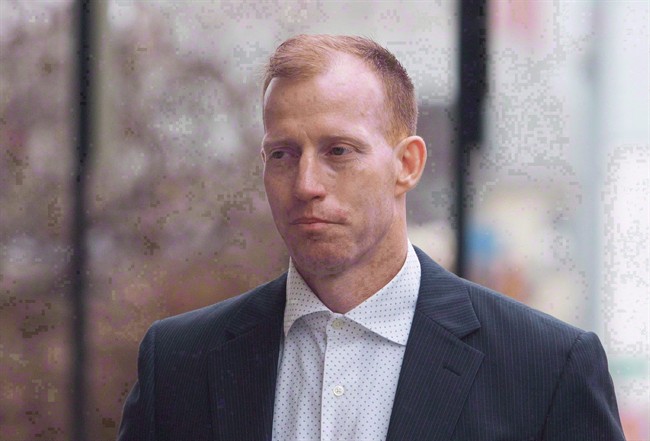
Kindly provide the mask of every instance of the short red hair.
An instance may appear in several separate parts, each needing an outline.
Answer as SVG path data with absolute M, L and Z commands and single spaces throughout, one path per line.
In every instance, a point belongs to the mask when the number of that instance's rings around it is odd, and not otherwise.
M 312 35 L 301 34 L 284 41 L 271 56 L 264 72 L 263 97 L 273 78 L 306 79 L 326 71 L 331 64 L 336 52 L 346 53 L 357 57 L 366 63 L 377 75 L 384 88 L 386 103 L 391 115 L 387 136 L 392 141 L 397 142 L 407 136 L 416 135 L 418 110 L 413 83 L 405 69 L 393 54 L 371 39 L 354 36 Z

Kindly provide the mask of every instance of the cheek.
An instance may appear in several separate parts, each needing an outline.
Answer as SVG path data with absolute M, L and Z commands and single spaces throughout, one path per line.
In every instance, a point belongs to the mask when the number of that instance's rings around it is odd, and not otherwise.
M 283 221 L 288 216 L 288 212 L 292 203 L 292 198 L 291 187 L 288 182 L 284 182 L 281 180 L 264 178 L 264 184 L 266 196 L 273 218 L 277 221 Z
M 354 211 L 357 211 L 371 222 L 375 221 L 378 216 L 383 216 L 388 209 L 390 209 L 393 198 L 392 188 L 388 180 L 374 178 L 376 179 L 358 180 L 355 184 L 349 187 L 354 191 L 346 199 L 350 201 L 350 205 Z
M 281 195 L 278 191 L 279 187 L 276 182 L 270 181 L 265 178 L 264 183 L 265 191 L 267 200 L 272 210 L 275 215 L 276 208 L 281 202 Z

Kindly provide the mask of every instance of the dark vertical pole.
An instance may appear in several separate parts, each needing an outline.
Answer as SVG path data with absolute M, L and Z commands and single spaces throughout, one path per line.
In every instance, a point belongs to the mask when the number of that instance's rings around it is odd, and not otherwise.
M 487 0 L 462 0 L 458 2 L 460 7 L 459 16 L 459 82 L 456 112 L 456 146 L 455 169 L 456 192 L 455 200 L 456 240 L 457 255 L 455 272 L 461 277 L 465 276 L 467 271 L 467 243 L 468 205 L 467 182 L 469 171 L 470 149 L 478 146 L 481 140 L 482 105 L 486 90 L 487 56 L 486 32 L 487 18 Z
M 77 126 L 74 165 L 74 179 L 72 184 L 73 200 L 73 214 L 71 238 L 73 250 L 71 265 L 71 301 L 72 315 L 71 338 L 73 343 L 72 374 L 71 423 L 72 441 L 85 441 L 86 437 L 85 411 L 86 407 L 86 344 L 85 340 L 86 328 L 86 306 L 85 302 L 87 269 L 86 260 L 87 255 L 85 238 L 86 228 L 86 188 L 88 180 L 88 169 L 91 146 L 92 130 L 92 45 L 91 37 L 93 0 L 77 0 L 75 5 L 76 17 L 76 35 L 77 53 L 75 82 L 77 106 L 76 110 Z

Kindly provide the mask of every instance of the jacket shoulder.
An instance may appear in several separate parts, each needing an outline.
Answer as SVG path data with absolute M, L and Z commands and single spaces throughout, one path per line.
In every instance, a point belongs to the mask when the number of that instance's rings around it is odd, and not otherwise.
M 197 346 L 207 345 L 211 347 L 224 340 L 225 333 L 232 321 L 241 314 L 254 315 L 257 310 L 276 307 L 279 305 L 268 305 L 273 302 L 278 303 L 282 301 L 286 283 L 286 273 L 276 279 L 233 297 L 205 307 L 162 319 L 156 322 L 151 326 L 151 330 L 155 330 L 156 340 L 163 343 L 165 347 L 181 347 L 187 350 L 198 349 Z
M 543 345 L 549 341 L 573 341 L 585 331 L 580 329 L 504 295 L 485 287 L 461 278 L 446 270 L 437 264 L 421 250 L 416 247 L 422 270 L 419 305 L 429 316 L 458 337 L 471 336 L 473 340 L 489 339 L 494 342 L 501 341 L 509 346 L 522 341 L 521 337 L 530 336 L 532 340 Z
M 499 328 L 500 332 L 514 331 L 528 329 L 532 332 L 538 331 L 550 337 L 564 335 L 572 342 L 586 331 L 529 306 L 503 294 L 472 282 L 461 279 L 467 288 L 472 303 L 482 328 L 487 327 Z

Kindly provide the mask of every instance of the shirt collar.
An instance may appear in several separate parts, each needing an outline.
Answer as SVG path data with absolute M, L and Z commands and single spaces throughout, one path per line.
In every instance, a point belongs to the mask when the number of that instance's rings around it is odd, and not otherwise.
M 307 284 L 294 266 L 293 262 L 290 258 L 286 288 L 286 303 L 284 315 L 284 336 L 286 337 L 291 327 L 295 321 L 304 316 L 313 313 L 323 311 L 330 311 L 320 300 Z
M 406 345 L 416 305 L 420 282 L 421 271 L 420 262 L 409 240 L 406 260 L 397 275 L 380 290 L 343 316 L 361 325 L 372 332 L 401 345 Z M 294 322 L 304 316 L 312 313 L 324 311 L 331 312 L 320 300 L 308 286 L 291 261 L 290 262 L 287 280 L 287 300 L 284 317 L 284 332 L 285 338 Z

